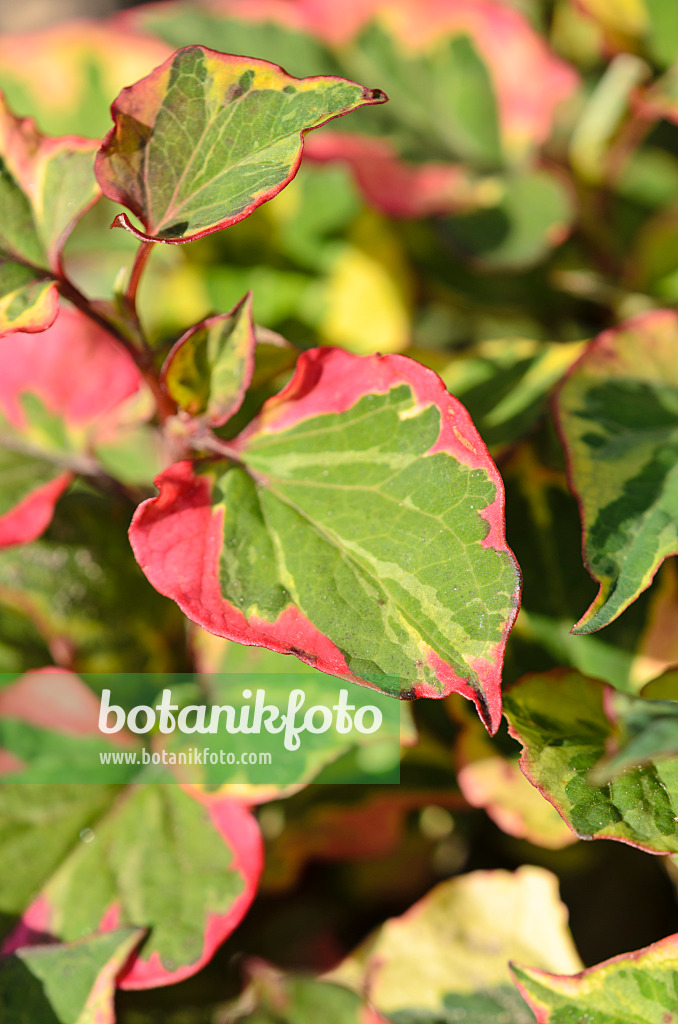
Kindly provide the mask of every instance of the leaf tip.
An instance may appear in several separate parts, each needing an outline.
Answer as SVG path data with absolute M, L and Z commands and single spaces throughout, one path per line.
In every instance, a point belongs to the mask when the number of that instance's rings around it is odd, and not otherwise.
M 379 89 L 373 89 L 363 88 L 363 96 L 366 103 L 373 104 L 382 104 L 388 101 L 389 98 L 383 90 Z

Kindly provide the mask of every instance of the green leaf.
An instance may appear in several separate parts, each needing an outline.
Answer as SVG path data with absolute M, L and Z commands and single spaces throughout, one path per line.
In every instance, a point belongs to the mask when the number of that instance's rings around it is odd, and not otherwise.
M 131 357 L 114 338 L 78 310 L 64 308 L 57 322 L 38 335 L 22 332 L 0 349 L 0 478 L 3 484 L 0 499 L 0 547 L 29 541 L 40 535 L 49 523 L 56 502 L 76 473 L 94 474 L 100 471 L 90 452 L 100 440 L 110 440 L 121 421 L 133 423 L 150 416 L 150 407 L 143 408 L 144 394 L 142 376 Z
M 322 1020 L 324 1024 L 388 1024 L 375 1013 L 370 1017 L 364 1000 L 348 988 L 308 976 L 283 972 L 260 960 L 250 960 L 246 965 L 248 984 L 239 999 L 227 1009 L 229 1024 L 315 1024 Z
M 467 160 L 492 169 L 501 163 L 501 153 L 497 102 L 490 72 L 478 51 L 477 43 L 466 34 L 440 33 L 434 44 L 423 53 L 404 52 L 402 44 L 379 24 L 373 22 L 360 35 L 345 56 L 349 67 L 362 77 L 370 76 L 382 83 L 392 102 L 385 114 L 385 119 L 396 118 L 404 123 L 412 140 L 409 149 L 429 153 L 433 147 L 433 156 Z
M 494 269 L 507 269 L 518 268 L 539 262 L 567 238 L 574 215 L 573 201 L 568 188 L 563 181 L 548 171 L 538 169 L 524 171 L 497 182 L 498 201 L 494 205 L 446 220 L 446 228 L 451 238 L 463 255 Z
M 0 37 L 0 87 L 11 107 L 20 114 L 34 117 L 43 130 L 53 135 L 65 135 L 73 132 L 99 140 L 110 127 L 110 101 L 126 84 L 139 78 L 168 55 L 169 47 L 149 34 L 127 29 L 116 19 L 60 19 L 39 31 L 23 33 L 5 32 Z
M 600 681 L 588 678 L 575 671 L 555 670 L 549 673 L 524 677 L 505 694 L 505 711 L 511 733 L 524 747 L 520 765 L 530 780 L 555 807 L 581 839 L 607 838 L 621 841 L 655 853 L 678 853 L 678 760 L 653 760 L 641 766 L 635 764 L 606 783 L 596 785 L 590 773 L 603 757 L 614 733 L 614 726 L 607 714 L 611 693 Z
M 96 174 L 104 194 L 127 207 L 142 220 L 145 231 L 139 232 L 123 213 L 113 221 L 143 239 L 176 243 L 190 241 L 238 222 L 285 187 L 298 171 L 305 133 L 358 107 L 386 101 L 383 93 L 331 76 L 294 79 L 276 65 L 263 61 L 223 54 L 198 45 L 181 49 L 140 82 L 122 91 L 112 108 L 115 125 L 103 143 L 96 160 Z
M 96 142 L 71 136 L 55 139 L 44 137 L 31 120 L 14 117 L 0 95 L 0 203 L 3 213 L 0 229 L 0 334 L 15 331 L 42 331 L 53 322 L 57 315 L 58 297 L 54 278 L 58 276 L 61 249 L 75 223 L 100 195 L 93 173 Z
M 557 397 L 557 416 L 568 456 L 571 485 L 580 505 L 584 537 L 584 556 L 588 570 L 600 586 L 599 594 L 572 631 L 586 634 L 606 626 L 624 611 L 650 584 L 663 559 L 678 551 L 678 364 L 674 356 L 678 337 L 678 315 L 671 311 L 652 311 L 597 337 L 570 373 Z
M 326 977 L 362 993 L 395 1024 L 412 1024 L 416 1021 L 446 1024 L 465 1019 L 482 1024 L 504 1020 L 514 1024 L 529 1024 L 531 1018 L 511 987 L 507 960 L 517 958 L 539 963 L 545 970 L 574 971 L 581 965 L 567 928 L 565 907 L 559 902 L 556 877 L 543 869 L 526 865 L 514 873 L 504 871 L 476 872 L 444 881 L 401 916 L 388 921 Z
M 619 774 L 630 766 L 647 765 L 660 758 L 678 757 L 678 671 L 669 671 L 646 685 L 641 692 L 641 699 L 622 694 L 614 694 L 608 712 L 615 727 L 613 749 L 596 768 L 596 779 L 605 780 Z
M 132 26 L 165 41 L 174 48 L 179 48 L 196 39 L 210 40 L 213 49 L 240 54 L 256 54 L 259 58 L 276 63 L 297 76 L 308 74 L 320 75 L 335 71 L 336 59 L 321 39 L 294 26 L 275 22 L 272 17 L 248 20 L 248 11 L 244 7 L 236 15 L 223 8 L 215 10 L 195 3 L 174 2 L 164 7 L 148 6 L 125 13 Z
M 4 784 L 0 786 L 0 833 L 2 840 L 4 870 L 0 875 L 0 928 L 5 933 L 6 923 L 23 911 L 43 883 L 57 868 L 82 830 L 91 827 L 108 807 L 116 793 L 115 787 L 91 785 L 54 786 L 50 785 L 19 786 Z M 49 835 L 49 843 L 44 841 L 45 835 Z
M 0 550 L 0 637 L 13 648 L 22 629 L 28 630 L 33 646 L 41 652 L 38 663 L 49 663 L 53 656 L 65 658 L 81 671 L 172 671 L 190 667 L 185 652 L 184 619 L 178 609 L 151 589 L 135 562 L 126 537 L 130 514 L 130 505 L 92 494 L 72 493 L 62 497 L 55 518 L 46 535 L 32 543 Z M 25 665 L 26 654 L 22 652 L 20 662 Z
M 585 1021 L 590 1024 L 674 1024 L 678 1018 L 678 936 L 673 935 L 638 951 L 616 957 L 569 977 L 552 974 L 511 963 L 511 971 L 519 990 L 535 1013 L 538 1024 L 573 1024 Z
M 463 407 L 445 391 L 439 378 L 412 360 L 396 356 L 357 357 L 338 349 L 314 349 L 303 354 L 289 386 L 265 404 L 260 415 L 226 450 L 238 461 L 174 465 L 156 480 L 162 494 L 139 507 L 129 532 L 135 555 L 154 587 L 177 601 L 189 617 L 220 636 L 293 654 L 322 671 L 377 687 L 396 696 L 443 696 L 455 689 L 474 701 L 485 724 L 494 731 L 499 723 L 501 663 L 505 638 L 515 615 L 519 589 L 518 571 L 503 538 L 502 482 Z
M 672 0 L 644 0 L 649 16 L 649 30 L 647 44 L 652 57 L 661 67 L 667 67 L 675 63 L 678 46 L 678 9 Z
M 186 332 L 171 351 L 163 368 L 163 380 L 167 391 L 180 407 L 193 417 L 201 417 L 211 426 L 223 426 L 240 407 L 246 391 L 252 381 L 254 369 L 256 340 L 252 318 L 252 298 L 249 292 L 229 313 L 207 319 Z
M 116 977 L 143 934 L 142 930 L 129 928 L 77 940 L 72 943 L 23 948 L 0 963 L 0 1016 L 8 1024 L 115 1024 L 113 1003 Z
M 560 849 L 576 841 L 575 837 L 556 811 L 528 781 L 520 770 L 517 756 L 505 756 L 497 740 L 490 740 L 477 718 L 468 713 L 466 706 L 455 709 L 454 716 L 462 727 L 455 745 L 455 760 L 457 768 L 457 782 L 464 797 L 471 806 L 483 808 L 496 825 L 509 835 L 527 839 L 531 844 L 550 849 Z
M 94 790 L 104 802 L 98 817 L 93 818 L 91 806 L 79 828 L 72 817 L 68 846 L 59 861 L 48 866 L 40 848 L 45 846 L 44 829 L 36 826 L 53 798 L 54 786 L 4 786 L 1 791 L 16 796 L 11 811 L 2 822 L 2 835 L 17 835 L 17 815 L 23 823 L 21 846 L 14 844 L 33 869 L 37 893 L 5 944 L 11 950 L 35 942 L 35 935 L 49 935 L 68 942 L 97 931 L 110 931 L 127 924 L 150 929 L 150 935 L 119 981 L 122 988 L 139 989 L 177 982 L 197 972 L 242 919 L 253 898 L 261 868 L 261 842 L 256 822 L 244 805 L 220 797 L 202 798 L 175 785 L 152 784 L 123 787 L 73 787 Z M 24 808 L 27 799 L 31 813 Z

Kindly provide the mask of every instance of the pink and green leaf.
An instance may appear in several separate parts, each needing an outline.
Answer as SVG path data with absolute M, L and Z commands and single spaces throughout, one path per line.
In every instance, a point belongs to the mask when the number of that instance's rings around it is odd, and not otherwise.
M 40 535 L 50 522 L 55 504 L 79 468 L 87 469 L 96 445 L 114 437 L 118 423 L 125 418 L 127 403 L 135 398 L 141 386 L 141 376 L 131 357 L 112 337 L 77 310 L 64 309 L 56 323 L 38 335 L 22 332 L 0 343 L 0 546 L 31 541 Z
M 96 174 L 104 194 L 130 209 L 143 222 L 143 232 L 134 227 L 124 213 L 113 222 L 143 239 L 179 243 L 198 238 L 243 220 L 262 203 L 276 196 L 295 175 L 301 160 L 304 133 L 362 106 L 385 102 L 384 94 L 333 76 L 294 79 L 277 66 L 264 61 L 224 54 L 199 46 L 188 46 L 178 51 L 143 80 L 123 90 L 111 108 L 115 123 L 97 155 Z
M 65 944 L 25 947 L 0 962 L 0 1008 L 3 1020 L 17 1024 L 115 1024 L 114 999 L 117 977 L 144 934 L 141 929 L 121 928 Z
M 189 330 L 176 344 L 170 353 L 163 368 L 163 379 L 166 390 L 180 408 L 193 417 L 199 417 L 212 426 L 220 426 L 227 422 L 240 407 L 247 389 L 252 381 L 255 363 L 256 336 L 252 319 L 252 298 L 249 292 L 229 313 L 207 319 Z
M 678 1020 L 678 935 L 671 936 L 637 951 L 618 956 L 571 976 L 554 974 L 513 963 L 510 967 L 516 985 L 536 1016 L 537 1024 L 563 1024 L 567 1022 L 584 1021 L 595 1024 L 675 1024 Z
M 557 396 L 556 411 L 568 458 L 571 486 L 579 502 L 583 529 L 583 547 L 586 566 L 601 588 L 596 598 L 572 631 L 589 634 L 613 621 L 649 586 L 663 559 L 678 552 L 678 364 L 674 355 L 678 341 L 678 313 L 662 310 L 643 314 L 597 337 L 569 374 Z
M 23 33 L 5 32 L 0 36 L 0 87 L 12 108 L 23 115 L 32 115 L 45 132 L 54 135 L 78 134 L 100 140 L 110 127 L 110 100 L 126 85 L 138 79 L 167 57 L 172 48 L 148 33 L 132 31 L 109 20 L 79 18 L 58 21 L 41 30 Z
M 58 275 L 61 250 L 75 223 L 98 198 L 99 192 L 93 171 L 96 142 L 71 136 L 52 139 L 40 134 L 32 120 L 14 117 L 0 95 L 0 197 L 3 213 L 0 229 L 0 334 L 15 331 L 43 331 L 57 316 L 58 298 L 54 277 Z
M 230 799 L 192 795 L 176 785 L 109 787 L 109 806 L 89 828 L 87 843 L 79 842 L 77 830 L 72 837 L 72 847 L 48 879 L 4 945 L 8 953 L 34 941 L 36 935 L 48 935 L 66 942 L 97 931 L 109 931 L 129 924 L 149 929 L 151 934 L 120 976 L 120 986 L 129 989 L 144 989 L 175 983 L 197 972 L 242 919 L 254 897 L 262 864 L 261 841 L 256 821 L 245 807 Z
M 305 158 L 316 163 L 342 162 L 348 165 L 362 193 L 368 202 L 392 217 L 415 218 L 473 209 L 484 202 L 488 188 L 462 164 L 434 162 L 415 164 L 400 158 L 389 139 L 327 131 L 310 137 L 306 143 Z
M 198 38 L 213 39 L 216 47 L 261 55 L 300 74 L 328 69 L 332 60 L 346 74 L 372 75 L 394 99 L 386 121 L 397 124 L 401 143 L 404 127 L 410 135 L 407 148 L 416 152 L 411 143 L 426 123 L 438 145 L 460 147 L 466 155 L 496 157 L 498 145 L 509 160 L 519 160 L 549 138 L 558 105 L 573 95 L 578 83 L 577 71 L 554 54 L 522 14 L 492 0 L 456 0 L 442 4 L 434 0 L 393 4 L 387 0 L 369 0 L 339 5 L 317 0 L 221 0 L 218 11 L 194 4 L 146 6 L 123 19 L 177 47 Z
M 359 357 L 338 349 L 315 349 L 302 354 L 290 385 L 265 404 L 259 417 L 231 444 L 237 460 L 175 464 L 156 479 L 161 493 L 138 508 L 129 533 L 135 556 L 154 588 L 174 599 L 189 617 L 217 635 L 295 655 L 320 670 L 403 697 L 441 697 L 455 690 L 474 701 L 488 729 L 497 729 L 501 711 L 500 679 L 505 642 L 517 610 L 520 586 L 518 569 L 504 538 L 502 481 L 466 411 L 433 372 L 402 356 Z
M 521 766 L 526 776 L 555 807 L 574 832 L 582 839 L 613 839 L 655 853 L 678 853 L 678 758 L 651 757 L 645 763 L 629 765 L 608 781 L 599 783 L 593 773 L 616 737 L 615 723 L 610 716 L 614 691 L 599 681 L 570 670 L 555 670 L 549 673 L 524 677 L 505 693 L 505 711 L 511 733 L 523 746 Z

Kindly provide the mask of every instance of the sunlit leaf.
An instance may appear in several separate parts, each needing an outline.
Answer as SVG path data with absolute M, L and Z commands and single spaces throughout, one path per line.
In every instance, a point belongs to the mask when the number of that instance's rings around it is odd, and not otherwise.
M 567 928 L 567 912 L 559 900 L 556 878 L 545 870 L 530 866 L 512 873 L 504 871 L 476 872 L 443 882 L 401 916 L 390 919 L 327 977 L 363 992 L 385 1016 L 409 1024 L 418 1020 L 450 1022 L 461 1019 L 463 1010 L 475 1024 L 505 1019 L 514 1024 L 529 1024 L 530 1018 L 511 987 L 507 959 L 518 959 L 538 963 L 547 970 L 575 971 L 580 963 Z
M 189 617 L 217 635 L 295 655 L 324 672 L 380 688 L 397 696 L 441 696 L 456 690 L 474 701 L 485 724 L 494 732 L 499 722 L 501 662 L 505 640 L 516 612 L 519 589 L 518 571 L 503 537 L 502 482 L 464 408 L 446 392 L 436 375 L 403 356 L 357 357 L 337 349 L 315 349 L 303 354 L 288 388 L 266 403 L 258 419 L 231 444 L 237 462 L 178 463 L 157 478 L 161 495 L 141 505 L 129 532 L 135 556 L 154 587 L 174 599 Z
M 457 766 L 457 778 L 462 794 L 471 806 L 483 808 L 491 819 L 507 834 L 526 839 L 533 844 L 550 849 L 560 849 L 575 841 L 573 834 L 555 810 L 528 781 L 520 770 L 517 756 L 506 757 L 489 738 L 477 719 L 472 718 L 464 709 L 459 709 L 462 731 L 455 745 L 455 759 Z
M 538 1024 L 559 1024 L 566 1021 L 587 1021 L 593 1024 L 660 1024 L 675 1024 L 678 1001 L 678 936 L 673 935 L 635 952 L 620 955 L 572 976 L 558 975 L 516 964 L 511 965 L 512 974 L 520 991 L 534 1012 Z
M 128 207 L 143 222 L 143 233 L 134 228 L 124 213 L 117 217 L 115 223 L 148 240 L 183 243 L 238 222 L 280 191 L 296 174 L 301 158 L 304 134 L 331 119 L 365 105 L 385 102 L 385 94 L 329 75 L 297 80 L 269 62 L 219 53 L 200 46 L 187 46 L 176 53 L 145 78 L 121 92 L 112 109 L 115 125 L 104 141 L 96 162 L 96 174 L 104 194 Z
M 528 778 L 553 804 L 574 831 L 583 839 L 614 839 L 657 853 L 678 853 L 678 759 L 656 759 L 640 765 L 636 762 L 606 783 L 595 783 L 590 773 L 602 759 L 614 733 L 614 725 L 607 713 L 612 695 L 600 681 L 588 678 L 574 671 L 557 670 L 549 673 L 524 677 L 505 694 L 505 710 L 511 733 L 524 746 L 521 765 Z
M 0 343 L 0 547 L 33 540 L 42 533 L 52 518 L 54 506 L 76 472 L 95 473 L 97 463 L 92 457 L 98 443 L 111 439 L 121 421 L 146 418 L 151 410 L 131 407 L 142 388 L 142 376 L 130 356 L 114 338 L 76 310 L 63 310 L 57 322 L 39 334 L 21 333 Z
M 167 391 L 180 407 L 194 417 L 200 417 L 213 426 L 223 425 L 239 409 L 253 376 L 256 341 L 252 319 L 251 294 L 248 294 L 230 313 L 210 318 L 190 329 L 176 344 L 170 353 L 163 368 L 163 379 Z
M 71 136 L 51 139 L 41 134 L 31 120 L 14 117 L 0 95 L 0 197 L 3 213 L 0 229 L 0 334 L 16 331 L 42 331 L 55 320 L 58 307 L 58 296 L 54 279 L 59 273 L 61 249 L 75 223 L 97 199 L 99 191 L 93 172 L 96 142 Z
M 667 310 L 645 314 L 597 337 L 572 370 L 557 397 L 557 413 L 568 456 L 571 483 L 581 508 L 586 566 L 601 588 L 596 598 L 573 631 L 587 633 L 607 625 L 620 615 L 650 584 L 663 559 L 678 551 L 678 375 L 675 348 L 678 338 L 678 315 Z

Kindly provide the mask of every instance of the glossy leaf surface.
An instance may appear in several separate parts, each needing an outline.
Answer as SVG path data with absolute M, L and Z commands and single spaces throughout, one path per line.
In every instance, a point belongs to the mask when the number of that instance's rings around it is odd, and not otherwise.
M 58 273 L 61 249 L 75 223 L 97 199 L 99 191 L 93 172 L 96 142 L 70 136 L 52 139 L 42 135 L 31 120 L 14 117 L 0 95 L 0 201 L 3 213 L 0 229 L 0 334 L 16 331 L 43 331 L 57 316 L 58 297 L 53 278 Z
M 320 670 L 374 686 L 398 696 L 442 696 L 456 689 L 474 701 L 486 725 L 494 732 L 499 722 L 502 651 L 517 605 L 520 577 L 503 537 L 502 482 L 464 408 L 445 391 L 437 375 L 400 356 L 358 358 L 335 348 L 304 352 L 289 387 L 265 404 L 262 413 L 232 445 L 240 463 L 176 464 L 159 477 L 160 496 L 141 505 L 129 532 L 136 558 L 153 585 L 178 603 L 188 616 L 218 635 L 296 655 Z
M 545 674 L 525 677 L 505 694 L 505 710 L 511 733 L 524 747 L 521 765 L 528 778 L 556 808 L 581 839 L 615 839 L 654 853 L 678 853 L 678 760 L 658 759 L 630 766 L 608 782 L 596 783 L 591 774 L 603 757 L 613 734 L 614 724 L 606 712 L 610 696 L 603 684 L 578 673 L 563 670 Z
M 304 133 L 363 105 L 384 102 L 384 94 L 329 75 L 297 80 L 268 62 L 219 53 L 200 46 L 190 46 L 178 51 L 146 78 L 122 91 L 112 108 L 115 125 L 103 143 L 96 160 L 96 175 L 106 196 L 126 206 L 144 223 L 144 233 L 133 227 L 124 213 L 114 222 L 144 239 L 169 242 L 184 242 L 221 229 L 244 218 L 265 201 L 276 195 L 296 174 L 301 158 Z
M 612 622 L 649 586 L 663 559 L 678 551 L 678 364 L 674 355 L 678 341 L 678 314 L 660 310 L 645 314 L 597 337 L 570 373 L 557 397 L 557 413 L 568 456 L 571 484 L 580 504 L 584 538 L 584 554 L 588 570 L 601 587 L 595 600 L 576 625 L 575 632 L 592 632 Z

